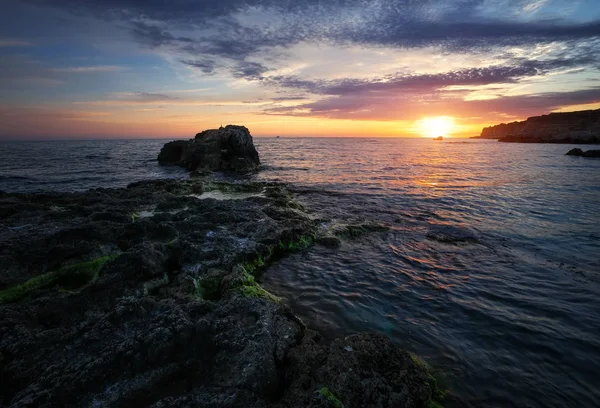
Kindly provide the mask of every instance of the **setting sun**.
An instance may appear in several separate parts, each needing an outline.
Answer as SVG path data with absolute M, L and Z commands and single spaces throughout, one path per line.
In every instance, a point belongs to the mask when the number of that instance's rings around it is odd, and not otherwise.
M 418 123 L 421 134 L 425 137 L 436 137 L 441 136 L 445 137 L 454 130 L 454 120 L 452 117 L 444 116 L 438 117 L 430 117 L 421 119 Z

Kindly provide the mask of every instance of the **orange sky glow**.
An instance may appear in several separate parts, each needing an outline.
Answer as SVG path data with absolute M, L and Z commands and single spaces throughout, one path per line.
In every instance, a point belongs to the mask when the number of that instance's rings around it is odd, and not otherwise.
M 380 0 L 367 9 L 360 0 L 326 3 L 304 0 L 292 3 L 263 0 L 211 0 L 170 4 L 122 0 L 116 13 L 115 0 L 78 3 L 75 14 L 72 0 L 23 2 L 10 0 L 0 18 L 0 140 L 99 138 L 188 138 L 200 131 L 229 124 L 246 125 L 256 137 L 470 137 L 479 135 L 483 127 L 553 112 L 600 108 L 600 11 L 595 0 L 582 0 L 578 2 L 511 0 L 503 1 L 501 19 L 494 1 L 474 1 L 467 7 L 459 0 L 434 1 L 423 4 L 400 0 Z

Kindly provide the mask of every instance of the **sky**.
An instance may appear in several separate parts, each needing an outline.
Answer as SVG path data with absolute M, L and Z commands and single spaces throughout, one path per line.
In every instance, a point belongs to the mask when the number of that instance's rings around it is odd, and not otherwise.
M 2 0 L 0 7 L 0 139 L 23 140 L 29 139 L 190 137 L 202 130 L 228 124 L 246 125 L 254 136 L 432 136 L 438 133 L 454 137 L 478 135 L 484 126 L 517 120 L 550 112 L 600 108 L 600 0 L 129 0 Z

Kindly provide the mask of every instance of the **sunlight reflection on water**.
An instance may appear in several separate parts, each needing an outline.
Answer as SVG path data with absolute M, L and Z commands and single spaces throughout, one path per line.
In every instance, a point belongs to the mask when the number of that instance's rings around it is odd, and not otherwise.
M 403 346 L 423 355 L 444 372 L 453 389 L 476 406 L 523 406 L 542 407 L 593 406 L 600 397 L 596 382 L 600 375 L 600 265 L 597 255 L 600 251 L 597 227 L 600 220 L 600 160 L 573 160 L 563 155 L 571 146 L 501 144 L 494 141 L 471 141 L 459 144 L 424 140 L 354 140 L 324 139 L 258 140 L 266 170 L 257 178 L 292 182 L 306 206 L 336 220 L 375 219 L 390 227 L 389 231 L 346 242 L 336 251 L 318 246 L 280 261 L 265 273 L 263 285 L 284 298 L 311 324 L 331 336 L 363 330 L 381 330 Z

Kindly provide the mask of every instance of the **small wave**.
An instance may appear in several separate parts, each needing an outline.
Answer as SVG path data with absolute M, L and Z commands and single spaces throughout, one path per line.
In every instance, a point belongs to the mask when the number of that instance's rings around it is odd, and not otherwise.
M 43 184 L 52 185 L 59 184 L 57 185 L 64 184 L 70 184 L 72 183 L 83 184 L 83 182 L 102 181 L 109 181 L 109 182 L 114 180 L 114 178 L 112 179 L 106 180 L 101 177 L 76 177 L 72 178 L 68 178 L 55 180 L 49 180 L 44 182 Z M 94 187 L 92 186 L 90 185 L 90 187 Z
M 263 165 L 262 168 L 263 170 L 282 171 L 309 171 L 310 169 L 311 168 L 303 167 L 283 166 L 282 166 Z
M 479 242 L 479 237 L 477 233 L 466 226 L 443 224 L 435 224 L 430 226 L 429 230 L 426 234 L 426 237 L 433 240 L 445 243 L 469 242 L 474 243 Z
M 0 175 L 0 180 L 4 181 L 7 180 L 35 180 L 34 178 L 26 176 L 10 175 Z
M 113 158 L 111 156 L 103 155 L 98 155 L 90 154 L 83 157 L 84 159 L 103 160 L 109 160 Z
M 329 196 L 353 196 L 356 194 L 345 191 L 337 191 L 321 189 L 301 188 L 302 187 L 289 186 L 290 191 L 297 194 L 317 194 Z

